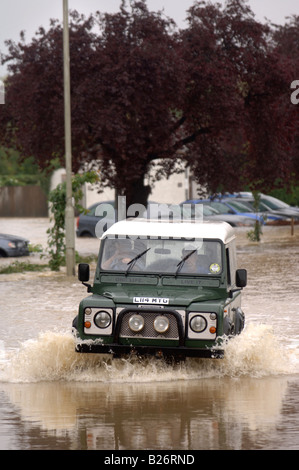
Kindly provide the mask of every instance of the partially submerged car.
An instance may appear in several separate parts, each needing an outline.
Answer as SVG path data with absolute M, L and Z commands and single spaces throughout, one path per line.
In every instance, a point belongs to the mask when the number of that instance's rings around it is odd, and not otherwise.
M 76 228 L 76 233 L 77 237 L 96 237 L 95 230 L 97 223 L 105 217 L 106 222 L 111 225 L 114 221 L 115 214 L 114 210 L 114 206 L 115 202 L 111 200 L 112 201 L 107 201 L 95 203 L 88 208 L 85 212 L 81 214 L 77 217 Z M 109 214 L 105 216 L 104 214 L 100 216 L 96 213 L 97 208 L 101 205 L 110 205 L 113 211 L 113 217 L 109 218 Z
M 0 257 L 10 257 L 29 256 L 29 249 L 28 247 L 29 241 L 25 238 L 13 235 L 0 233 Z
M 148 354 L 160 357 L 175 357 L 181 359 L 188 357 L 198 357 L 219 358 L 223 357 L 223 338 L 241 333 L 245 319 L 241 306 L 241 290 L 246 284 L 247 274 L 245 269 L 237 269 L 235 239 L 234 229 L 228 223 L 195 222 L 169 222 L 135 219 L 117 222 L 104 233 L 101 238 L 98 261 L 93 283 L 89 284 L 89 264 L 79 264 L 79 280 L 85 284 L 90 294 L 80 302 L 78 314 L 73 322 L 73 332 L 76 342 L 76 351 L 82 353 L 93 353 L 112 354 L 116 357 L 134 352 L 141 355 Z

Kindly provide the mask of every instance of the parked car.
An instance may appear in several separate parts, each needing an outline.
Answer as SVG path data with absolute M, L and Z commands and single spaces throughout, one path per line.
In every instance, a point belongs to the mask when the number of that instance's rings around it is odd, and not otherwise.
M 285 210 L 283 211 L 269 209 L 271 208 L 261 201 L 259 203 L 259 211 L 264 214 L 268 224 L 289 224 L 292 218 L 299 221 L 299 213 L 294 212 Z M 255 201 L 253 197 L 247 197 L 237 198 L 237 197 L 233 200 L 240 201 L 246 204 L 252 208 L 254 208 Z
M 214 208 L 206 204 L 202 204 L 202 211 L 196 211 L 196 207 L 198 204 L 190 201 L 186 201 L 180 205 L 172 204 L 167 204 L 149 203 L 147 210 L 144 212 L 143 217 L 152 220 L 158 219 L 159 220 L 182 220 L 186 221 L 201 218 L 208 221 L 215 222 L 228 222 L 232 227 L 243 226 L 253 226 L 255 222 L 254 218 L 250 218 L 245 216 L 233 214 L 221 213 Z
M 230 199 L 226 200 L 227 199 L 214 198 L 216 199 L 198 200 L 194 200 L 191 202 L 197 203 L 201 203 L 208 207 L 215 209 L 218 213 L 223 214 L 229 214 L 243 216 L 251 218 L 258 221 L 262 224 L 264 224 L 264 216 L 260 213 L 256 213 L 250 206 L 246 205 L 239 201 L 235 201 L 234 199 Z
M 242 215 L 225 212 L 221 212 L 209 202 L 201 200 L 188 200 L 181 204 L 186 207 L 187 213 L 188 211 L 187 205 L 191 204 L 191 218 L 194 218 L 195 210 L 195 206 L 202 203 L 203 211 L 203 219 L 212 221 L 216 222 L 217 221 L 221 221 L 229 223 L 232 227 L 245 226 L 253 226 L 255 223 L 255 218 L 246 215 Z
M 274 197 L 269 195 L 261 194 L 261 202 L 262 202 L 267 205 L 270 209 L 275 210 L 290 210 L 295 212 L 293 213 L 298 213 L 299 215 L 299 207 L 294 206 L 290 206 L 290 205 Z
M 112 201 L 108 201 L 98 202 L 90 206 L 85 213 L 80 214 L 77 218 L 77 228 L 76 233 L 78 237 L 96 237 L 95 229 L 98 222 L 102 220 L 104 222 L 110 227 L 115 221 L 115 215 L 114 208 L 115 202 L 111 200 Z M 111 213 L 105 215 L 104 212 L 102 216 L 96 214 L 96 208 L 103 204 L 110 205 L 112 209 Z
M 0 233 L 0 257 L 10 257 L 29 256 L 29 247 L 28 249 L 29 240 L 18 236 Z
M 266 195 L 262 193 L 260 197 L 260 208 L 259 206 L 261 212 L 265 212 L 269 215 L 275 216 L 275 215 L 287 218 L 293 218 L 299 220 L 299 207 L 294 206 L 290 206 L 290 205 L 272 196 Z M 249 202 L 252 207 L 254 200 L 252 193 L 245 192 L 235 193 L 237 194 L 232 195 L 233 198 L 242 202 Z
M 102 201 L 95 203 L 88 208 L 85 213 L 80 214 L 77 218 L 77 228 L 76 233 L 78 237 L 95 237 L 100 238 L 105 230 L 111 227 L 114 223 L 118 221 L 118 212 L 115 208 L 115 200 L 109 200 L 107 201 Z M 131 211 L 127 210 L 127 217 L 130 217 L 130 212 Z M 148 206 L 156 203 L 149 201 Z M 146 211 L 145 215 L 141 213 L 139 217 L 143 216 L 146 217 Z
M 255 212 L 255 209 L 253 203 L 248 202 L 246 198 L 242 199 L 234 198 L 230 198 L 225 200 L 224 198 L 223 203 L 227 203 L 231 207 L 240 207 L 241 204 L 247 211 L 251 211 L 253 214 L 257 214 L 259 219 L 262 224 L 268 225 L 272 225 L 279 224 L 290 220 L 286 216 L 278 215 L 280 214 L 269 213 L 266 209 L 263 204 L 261 204 L 258 212 Z

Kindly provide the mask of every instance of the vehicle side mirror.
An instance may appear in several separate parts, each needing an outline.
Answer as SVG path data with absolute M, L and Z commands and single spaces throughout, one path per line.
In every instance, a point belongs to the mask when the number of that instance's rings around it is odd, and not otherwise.
M 81 282 L 85 282 L 89 281 L 90 272 L 89 265 L 89 264 L 84 263 L 80 263 L 78 266 L 78 278 Z
M 247 270 L 245 269 L 237 269 L 236 272 L 236 286 L 242 288 L 246 286 L 247 284 Z
M 91 285 L 86 283 L 89 281 L 90 273 L 90 271 L 89 264 L 84 263 L 80 263 L 78 266 L 78 278 L 82 283 L 84 285 L 87 287 L 87 291 L 90 292 L 91 292 Z

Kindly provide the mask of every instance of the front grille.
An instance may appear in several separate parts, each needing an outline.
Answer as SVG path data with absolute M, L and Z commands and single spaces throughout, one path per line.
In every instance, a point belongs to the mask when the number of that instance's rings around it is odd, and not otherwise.
M 26 249 L 27 247 L 27 242 L 26 242 L 20 241 L 22 242 L 17 242 L 17 247 L 20 249 Z
M 154 321 L 156 317 L 161 315 L 161 311 L 157 312 L 138 312 L 144 319 L 145 323 L 144 328 L 141 333 L 136 333 L 132 332 L 130 328 L 128 323 L 129 319 L 132 315 L 138 313 L 135 311 L 127 311 L 124 315 L 121 321 L 120 331 L 119 336 L 124 338 L 125 337 L 131 337 L 154 338 L 179 339 L 179 333 L 177 321 L 176 317 L 170 313 L 163 313 L 169 320 L 170 325 L 168 330 L 166 333 L 162 334 L 157 333 L 154 328 Z

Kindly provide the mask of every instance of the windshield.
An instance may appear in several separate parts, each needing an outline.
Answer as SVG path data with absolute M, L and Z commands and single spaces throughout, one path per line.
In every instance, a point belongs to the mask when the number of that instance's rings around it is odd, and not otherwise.
M 224 204 L 220 202 L 214 202 L 212 201 L 209 203 L 211 207 L 215 209 L 220 214 L 225 214 L 229 213 L 230 210 L 229 207 Z
M 103 242 L 103 248 L 100 263 L 101 270 L 127 273 L 132 272 L 162 273 L 181 274 L 193 274 L 216 275 L 222 273 L 222 265 L 221 246 L 220 242 L 200 239 L 189 242 L 184 239 L 138 239 L 132 240 L 128 238 L 124 239 L 114 239 L 106 238 Z
M 289 207 L 288 204 L 284 203 L 284 202 L 268 196 L 266 199 L 261 198 L 261 201 L 271 209 L 275 210 Z
M 183 217 L 187 219 L 189 218 L 192 219 L 197 219 L 201 220 L 203 216 L 207 216 L 219 214 L 219 213 L 220 212 L 213 208 L 209 205 L 205 204 L 198 202 L 200 203 L 190 204 L 184 204 L 181 206 L 183 209 Z
M 252 208 L 243 203 L 232 200 L 230 200 L 228 204 L 237 210 L 237 211 L 242 212 L 254 212 Z

